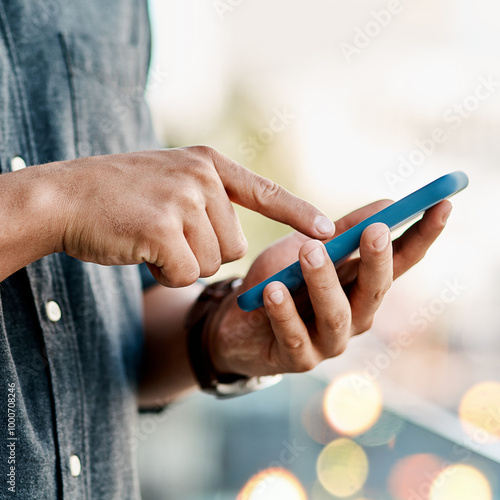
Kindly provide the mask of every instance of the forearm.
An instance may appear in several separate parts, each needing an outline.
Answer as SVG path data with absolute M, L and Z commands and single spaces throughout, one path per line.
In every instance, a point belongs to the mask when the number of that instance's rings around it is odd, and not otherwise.
M 75 168 L 68 169 L 63 162 L 34 166 L 21 171 L 0 175 L 0 194 L 2 205 L 0 213 L 0 281 L 4 280 L 21 268 L 47 255 L 64 251 L 64 232 L 67 221 L 74 219 L 72 204 L 78 190 L 85 189 Z M 186 288 L 168 288 L 158 285 L 147 291 L 144 297 L 145 323 L 145 343 L 144 372 L 140 389 L 140 403 L 144 406 L 155 406 L 164 401 L 169 401 L 194 388 L 196 384 L 189 365 L 184 328 L 185 315 L 203 289 L 202 285 L 196 283 Z
M 153 287 L 144 294 L 144 332 L 145 338 L 143 364 L 143 371 L 139 388 L 139 405 L 145 407 L 155 407 L 174 400 L 188 393 L 196 388 L 196 382 L 191 369 L 187 349 L 186 332 L 184 326 L 187 313 L 203 289 L 202 284 L 196 283 L 188 287 L 182 288 L 167 288 L 159 285 Z
M 0 281 L 4 280 L 16 271 L 37 260 L 49 254 L 61 251 L 61 231 L 63 214 L 58 211 L 56 207 L 58 195 L 53 180 L 57 164 L 45 167 L 36 166 L 17 172 L 0 175 L 0 193 L 2 208 L 0 215 Z

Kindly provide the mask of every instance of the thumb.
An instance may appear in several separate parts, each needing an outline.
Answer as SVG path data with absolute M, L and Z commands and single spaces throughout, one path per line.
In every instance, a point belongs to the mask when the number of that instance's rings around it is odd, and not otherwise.
M 234 162 L 220 153 L 214 151 L 214 165 L 224 186 L 228 196 L 231 201 L 244 207 L 259 213 L 271 219 L 288 225 L 300 232 L 312 238 L 325 240 L 332 237 L 335 231 L 334 223 L 314 206 L 292 194 L 281 186 L 268 179 L 262 177 Z

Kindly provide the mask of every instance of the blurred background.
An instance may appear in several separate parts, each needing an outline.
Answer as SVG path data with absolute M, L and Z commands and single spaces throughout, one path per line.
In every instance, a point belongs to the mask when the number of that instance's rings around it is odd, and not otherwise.
M 444 233 L 422 261 L 392 287 L 371 331 L 352 340 L 343 356 L 324 362 L 310 374 L 288 375 L 280 385 L 248 396 L 221 402 L 204 395 L 193 396 L 159 414 L 143 416 L 136 433 L 144 500 L 305 500 L 487 500 L 500 498 L 500 259 L 498 253 L 500 117 L 500 6 L 496 0 L 359 0 L 355 3 L 327 0 L 150 0 L 154 44 L 148 96 L 158 137 L 167 148 L 204 143 L 316 204 L 334 220 L 362 205 L 381 198 L 398 199 L 445 173 L 463 169 L 470 178 L 469 188 L 453 199 L 454 209 Z M 290 230 L 247 211 L 237 209 L 250 246 L 247 258 L 224 267 L 214 279 L 245 273 L 253 259 L 269 244 Z

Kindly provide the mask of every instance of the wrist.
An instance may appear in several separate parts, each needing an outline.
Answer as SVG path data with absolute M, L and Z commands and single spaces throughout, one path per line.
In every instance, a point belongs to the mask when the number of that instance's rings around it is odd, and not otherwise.
M 0 216 L 0 223 L 3 229 L 0 233 L 0 280 L 4 279 L 25 266 L 45 256 L 60 250 L 60 225 L 61 214 L 57 207 L 57 189 L 51 178 L 50 166 L 46 171 L 44 166 L 33 166 L 23 170 L 2 175 L 0 179 L 0 191 L 2 198 L 2 212 Z
M 223 332 L 226 316 L 232 304 L 236 302 L 236 298 L 238 294 L 238 286 L 233 286 L 233 290 L 226 296 L 218 306 L 207 326 L 208 330 L 208 340 L 209 355 L 214 371 L 219 374 L 229 374 L 236 373 L 238 370 L 231 365 L 231 351 L 229 343 L 225 339 Z
M 32 174 L 29 180 L 31 205 L 29 211 L 33 216 L 33 224 L 35 228 L 36 239 L 40 244 L 40 257 L 63 251 L 63 243 L 64 231 L 70 215 L 67 191 L 68 179 L 66 179 L 68 171 L 64 161 L 49 164 L 31 167 L 25 171 Z
M 217 393 L 217 384 L 222 381 L 233 381 L 239 378 L 245 378 L 241 375 L 222 373 L 216 370 L 213 363 L 211 348 L 212 340 L 212 325 L 216 315 L 218 315 L 220 306 L 226 297 L 231 294 L 236 279 L 230 279 L 208 285 L 195 302 L 188 314 L 186 325 L 189 357 L 191 367 L 200 388 L 206 392 Z
M 231 279 L 209 285 L 194 304 L 189 315 L 186 325 L 188 333 L 188 350 L 191 367 L 201 389 L 220 398 L 228 398 L 242 395 L 274 385 L 282 379 L 282 375 L 258 377 L 249 377 L 232 370 L 227 362 L 229 357 L 224 354 L 230 351 L 221 337 L 220 326 L 228 309 L 233 305 L 240 279 Z

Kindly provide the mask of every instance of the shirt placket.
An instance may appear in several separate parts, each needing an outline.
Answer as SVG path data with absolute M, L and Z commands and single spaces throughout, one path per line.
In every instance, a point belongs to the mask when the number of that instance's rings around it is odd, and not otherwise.
M 60 463 L 60 475 L 62 490 L 62 498 L 66 500 L 90 500 L 90 470 L 88 437 L 83 372 L 76 335 L 76 331 L 62 270 L 59 254 L 54 254 L 30 264 L 26 268 L 44 340 L 51 381 L 53 408 L 55 421 L 56 445 Z M 0 34 L 3 38 L 8 49 L 12 75 L 14 83 L 13 95 L 15 99 L 16 120 L 21 125 L 16 129 L 24 131 L 17 136 L 20 151 L 12 151 L 6 171 L 16 171 L 38 162 L 29 112 L 15 46 L 3 4 L 0 2 Z
M 62 279 L 63 275 L 58 255 L 54 254 L 29 265 L 27 269 L 43 334 L 50 373 L 53 398 L 58 450 L 60 461 L 63 498 L 74 500 L 88 500 L 90 471 L 88 443 L 86 427 L 86 411 L 84 399 L 84 388 L 83 370 L 77 342 L 76 333 L 65 285 Z

